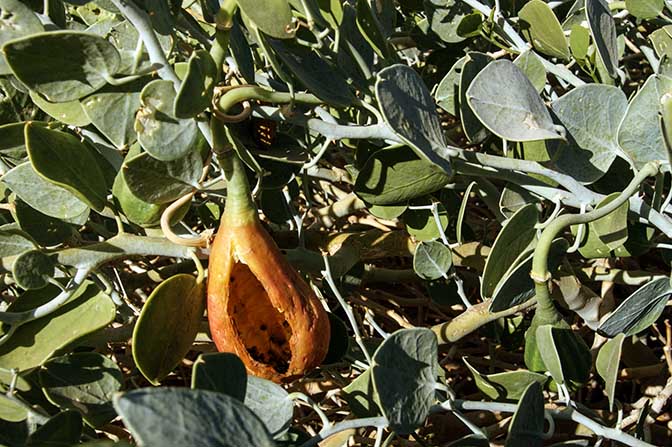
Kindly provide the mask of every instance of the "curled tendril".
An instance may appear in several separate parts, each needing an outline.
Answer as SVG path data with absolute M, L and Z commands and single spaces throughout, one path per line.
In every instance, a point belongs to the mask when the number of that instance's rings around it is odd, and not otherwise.
M 193 247 L 208 247 L 212 234 L 212 230 L 207 230 L 196 237 L 183 237 L 178 235 L 173 232 L 170 223 L 173 214 L 182 206 L 191 200 L 195 194 L 195 190 L 181 197 L 174 202 L 163 211 L 160 222 L 162 231 L 165 237 L 172 242 L 179 245 Z
M 178 209 L 193 199 L 196 192 L 195 190 L 186 194 L 175 201 L 164 210 L 161 216 L 160 223 L 161 230 L 166 238 L 170 241 L 178 245 L 198 248 L 209 247 L 214 231 L 212 230 L 206 230 L 195 237 L 183 237 L 173 233 L 170 222 L 172 217 Z M 206 161 L 203 171 L 198 183 L 201 184 L 207 176 L 211 159 L 211 154 Z
M 213 96 L 212 105 L 212 112 L 217 119 L 225 123 L 237 123 L 243 121 L 249 117 L 252 111 L 252 107 L 250 101 L 247 100 L 241 101 L 244 108 L 240 113 L 233 115 L 224 112 L 219 109 L 219 101 L 222 95 L 228 91 L 237 88 L 247 86 L 245 85 L 241 85 L 239 86 L 222 86 L 217 88 Z

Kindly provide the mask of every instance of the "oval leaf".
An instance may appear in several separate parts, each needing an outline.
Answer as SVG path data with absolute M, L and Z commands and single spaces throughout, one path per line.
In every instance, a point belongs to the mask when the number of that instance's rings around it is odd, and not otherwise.
M 548 380 L 546 375 L 522 369 L 518 370 L 492 374 L 482 374 L 469 363 L 466 358 L 462 358 L 473 377 L 476 385 L 485 395 L 492 399 L 507 400 L 519 400 L 525 390 L 531 383 L 536 382 L 543 386 Z
M 661 160 L 667 162 L 669 157 L 660 124 L 659 108 L 661 97 L 667 92 L 672 90 L 672 79 L 651 75 L 632 99 L 618 130 L 618 143 L 631 159 L 638 170 L 649 161 Z
M 115 317 L 116 309 L 111 299 L 88 281 L 80 288 L 66 304 L 47 316 L 20 326 L 7 342 L 0 347 L 0 368 L 17 368 L 23 372 L 41 365 L 58 350 L 78 339 L 109 324 Z M 14 303 L 9 307 L 7 311 L 22 311 L 32 309 L 53 299 L 61 290 L 51 285 L 42 289 L 26 292 Z
M 177 388 L 164 387 L 138 389 L 115 397 L 113 405 L 139 445 L 154 446 L 189 446 L 204 445 L 274 447 L 274 443 L 263 424 L 254 413 L 236 399 L 221 393 L 205 390 L 194 390 L 186 388 Z
M 28 416 L 28 409 L 21 403 L 19 403 L 9 398 L 5 394 L 0 394 L 0 420 L 12 422 L 20 422 L 25 420 Z
M 626 9 L 633 15 L 638 18 L 644 20 L 656 18 L 662 11 L 665 5 L 664 0 L 625 0 Z
M 592 362 L 592 358 L 588 347 L 583 340 L 568 327 L 561 327 L 548 324 L 539 326 L 536 330 L 536 339 L 539 352 L 547 370 L 558 384 L 566 384 L 570 386 L 584 383 L 588 380 Z
M 131 193 L 145 202 L 159 204 L 171 202 L 197 188 L 199 179 L 202 173 L 203 163 L 199 153 L 191 152 L 184 157 L 170 162 L 164 162 L 156 159 L 145 153 L 140 154 L 125 162 L 122 168 L 124 179 Z
M 154 290 L 145 303 L 134 329 L 132 344 L 134 360 L 140 371 L 151 383 L 156 385 L 182 361 L 189 350 L 196 336 L 205 308 L 203 282 L 188 274 L 179 274 L 166 279 Z
M 459 117 L 459 87 L 462 70 L 467 60 L 466 56 L 458 60 L 440 82 L 437 87 L 435 94 L 435 98 L 437 105 L 450 114 L 455 117 Z
M 366 0 L 357 0 L 355 5 L 356 9 L 356 22 L 359 30 L 366 41 L 382 59 L 387 59 L 391 56 L 388 44 L 379 23 L 372 10 L 370 3 Z
M 192 119 L 179 119 L 174 116 L 174 105 L 176 94 L 172 81 L 156 80 L 146 85 L 140 94 L 140 108 L 137 113 L 135 121 L 135 128 L 138 140 L 143 148 L 153 157 L 162 161 L 172 161 L 183 157 L 193 150 L 198 136 L 198 130 L 196 121 Z
M 618 129 L 627 109 L 627 98 L 620 88 L 599 84 L 589 84 L 573 89 L 552 104 L 552 108 L 567 131 L 568 144 L 561 144 L 552 157 L 558 168 L 583 183 L 591 183 L 599 179 L 606 173 L 616 157 L 622 153 L 617 141 Z
M 628 223 L 629 201 L 626 201 L 615 210 L 607 215 L 590 223 L 592 228 L 603 244 L 607 246 L 609 250 L 613 250 L 621 246 L 628 238 Z M 612 201 L 617 199 L 621 193 L 615 193 L 608 196 L 600 202 L 596 209 L 605 206 Z
M 407 209 L 403 215 L 403 219 L 407 232 L 415 239 L 419 241 L 432 241 L 440 238 L 442 231 L 445 231 L 448 225 L 448 217 L 447 212 L 443 204 L 437 202 L 437 213 L 439 217 L 438 222 L 430 209 Z M 432 204 L 432 200 L 424 200 L 420 199 L 411 203 L 414 205 L 428 206 Z
M 491 63 L 478 74 L 469 87 L 466 94 L 468 103 L 481 122 L 490 130 L 501 138 L 512 141 L 526 141 L 556 139 L 562 138 L 555 128 L 551 116 L 532 83 L 516 65 L 506 60 L 498 60 Z
M 498 284 L 493 294 L 489 309 L 490 312 L 498 312 L 523 303 L 535 296 L 535 286 L 534 282 L 530 276 L 534 254 L 532 254 L 523 261 L 516 265 L 514 269 L 509 271 L 505 277 Z M 553 274 L 561 263 L 567 251 L 569 244 L 564 238 L 553 240 L 548 257 L 548 271 Z
M 431 330 L 424 328 L 398 330 L 383 341 L 373 356 L 372 376 L 375 388 L 379 396 L 381 408 L 388 420 L 392 429 L 401 434 L 408 434 L 424 423 L 435 400 L 436 369 L 438 364 L 438 350 L 436 336 Z
M 470 142 L 475 144 L 483 142 L 490 134 L 479 118 L 475 114 L 468 102 L 467 97 L 467 92 L 475 77 L 492 61 L 491 57 L 485 54 L 477 52 L 469 52 L 466 57 L 466 60 L 460 74 L 459 81 L 459 102 L 457 105 L 459 109 L 459 116 L 465 135 Z
M 140 92 L 146 81 L 140 80 L 123 86 L 107 87 L 82 100 L 82 106 L 86 114 L 95 127 L 111 142 L 118 148 L 123 148 L 133 143 L 137 137 L 134 127 L 136 113 L 139 106 Z
M 50 102 L 43 98 L 37 93 L 30 91 L 30 97 L 34 104 L 46 113 L 57 120 L 65 124 L 80 127 L 88 126 L 91 122 L 85 113 L 81 103 L 77 100 L 56 103 Z
M 514 64 L 518 66 L 528 78 L 534 86 L 538 93 L 541 93 L 546 84 L 546 70 L 539 58 L 531 49 L 521 54 L 514 60 Z
M 68 219 L 76 217 L 85 212 L 88 208 L 87 204 L 82 201 L 69 191 L 46 180 L 36 173 L 31 164 L 27 162 L 15 167 L 2 176 L 2 181 L 22 200 L 35 209 L 46 215 L 60 219 Z
M 525 4 L 525 5 L 519 12 L 520 25 L 528 39 L 539 52 L 549 56 L 567 60 L 570 56 L 569 49 L 563 30 L 559 22 L 552 9 L 544 2 L 540 0 L 533 0 Z
M 82 431 L 82 418 L 79 412 L 69 410 L 57 414 L 49 419 L 46 423 L 30 434 L 25 444 L 26 447 L 57 446 L 69 446 L 78 443 L 80 439 Z
M 370 368 L 366 370 L 342 389 L 344 398 L 348 403 L 354 415 L 360 418 L 380 416 L 383 412 L 380 408 L 380 400 L 377 392 L 374 386 Z
M 26 233 L 21 230 L 14 224 L 8 224 L 0 227 L 0 258 L 21 254 L 26 251 L 38 248 L 36 242 Z
M 175 98 L 174 105 L 174 113 L 177 118 L 190 118 L 194 117 L 205 110 L 210 104 L 212 98 L 217 70 L 216 64 L 208 52 L 203 50 L 199 50 L 193 52 L 189 59 L 187 71 L 186 75 Z
M 376 151 L 367 161 L 357 177 L 355 185 L 355 192 L 362 200 L 373 205 L 393 205 L 406 202 L 411 199 L 421 197 L 440 189 L 450 181 L 451 177 L 437 167 L 418 157 L 413 151 L 406 147 L 387 149 Z
M 447 273 L 452 266 L 452 253 L 449 247 L 445 246 L 443 243 L 434 241 L 435 242 L 422 242 L 416 248 L 413 260 L 413 267 L 416 273 L 422 278 L 428 280 L 435 280 L 442 277 L 447 279 Z
M 192 371 L 192 376 L 191 387 L 195 389 L 202 389 L 220 392 L 236 398 L 242 402 L 245 398 L 247 383 L 247 375 L 245 367 L 240 358 L 232 353 L 221 352 L 217 353 L 204 353 L 199 356 L 193 366 Z
M 289 4 L 287 0 L 266 0 L 261 8 L 257 0 L 237 0 L 238 5 L 251 22 L 263 32 L 268 35 L 280 39 L 288 39 L 294 36 L 292 20 L 292 13 Z
M 507 447 L 543 447 L 545 436 L 544 425 L 544 400 L 541 384 L 535 381 L 529 384 L 521 397 L 509 427 L 509 431 L 505 445 Z
M 353 103 L 354 98 L 344 77 L 340 74 L 338 69 L 310 48 L 287 40 L 267 38 L 266 40 L 277 56 L 308 90 L 324 101 L 335 106 L 345 107 Z
M 106 204 L 107 188 L 103 174 L 90 148 L 71 134 L 28 123 L 25 127 L 25 136 L 26 146 L 31 163 L 36 172 L 45 179 L 69 191 L 97 211 L 102 211 Z
M 3 46 L 2 50 L 13 73 L 20 81 L 52 102 L 66 102 L 76 100 L 94 92 L 107 84 L 106 80 L 116 73 L 119 68 L 121 60 L 118 52 L 112 44 L 100 36 L 83 32 L 67 31 L 54 31 L 52 32 L 40 33 L 9 41 Z
M 468 5 L 456 0 L 431 0 L 424 3 L 426 15 L 431 29 L 442 41 L 449 43 L 458 43 L 466 39 L 460 33 L 461 29 L 460 25 L 466 17 L 470 16 L 472 10 Z M 476 16 L 480 18 L 480 14 Z
M 68 237 L 72 236 L 74 229 L 72 226 L 62 221 L 43 214 L 31 207 L 21 200 L 18 199 L 12 202 L 15 208 L 15 217 L 20 229 L 24 231 L 39 244 L 43 246 L 53 246 L 65 241 Z M 86 213 L 83 217 L 87 217 Z
M 55 264 L 51 257 L 41 251 L 35 250 L 30 250 L 19 255 L 14 262 L 12 269 L 13 278 L 20 287 L 27 290 L 44 288 L 48 283 L 50 279 L 54 276 L 55 270 Z
M 122 388 L 123 382 L 123 374 L 116 364 L 106 356 L 93 352 L 78 352 L 55 358 L 45 363 L 39 373 L 40 382 L 46 396 L 53 404 L 65 409 L 70 409 L 79 411 L 87 423 L 94 427 L 100 427 L 109 422 L 117 416 L 111 402 L 114 394 Z
M 276 437 L 285 433 L 288 429 L 293 416 L 293 402 L 289 397 L 287 392 L 280 386 L 270 381 L 254 376 L 248 376 L 244 400 L 245 406 L 253 411 L 260 419 L 264 424 L 271 435 Z
M 18 0 L 0 0 L 0 9 L 3 19 L 0 23 L 0 46 L 10 40 L 18 38 L 43 31 L 43 26 L 40 20 L 34 11 L 27 5 L 23 2 Z M 4 55 L 0 55 L 0 74 L 3 75 L 11 74 L 11 70 L 6 61 Z
M 440 167 L 446 174 L 451 175 L 452 170 L 446 149 L 446 143 L 434 101 L 422 79 L 413 69 L 405 65 L 398 64 L 383 69 L 378 73 L 375 87 L 377 100 L 385 121 L 400 138 L 407 144 L 421 157 Z

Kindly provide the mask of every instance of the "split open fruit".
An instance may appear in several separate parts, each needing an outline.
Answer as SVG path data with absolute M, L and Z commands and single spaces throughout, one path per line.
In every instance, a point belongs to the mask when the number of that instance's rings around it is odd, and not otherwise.
M 320 364 L 328 350 L 330 331 L 329 321 L 326 311 L 311 288 L 288 262 L 259 220 L 253 204 L 242 164 L 232 151 L 221 157 L 227 179 L 227 199 L 224 213 L 210 253 L 208 288 L 208 318 L 212 336 L 219 351 L 234 352 L 240 357 L 251 374 L 278 382 L 299 376 Z

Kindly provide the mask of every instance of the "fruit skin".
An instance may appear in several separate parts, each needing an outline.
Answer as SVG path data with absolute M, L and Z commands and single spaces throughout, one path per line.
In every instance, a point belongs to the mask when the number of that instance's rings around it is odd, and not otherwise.
M 328 316 L 317 296 L 285 258 L 258 218 L 256 211 L 251 205 L 249 189 L 237 186 L 247 179 L 235 178 L 236 173 L 244 175 L 240 161 L 234 156 L 232 162 L 235 166 L 233 177 L 229 177 L 226 208 L 211 250 L 207 293 L 208 317 L 212 337 L 219 351 L 232 352 L 239 356 L 251 374 L 277 382 L 286 381 L 301 375 L 320 364 L 326 355 L 329 346 L 330 328 Z

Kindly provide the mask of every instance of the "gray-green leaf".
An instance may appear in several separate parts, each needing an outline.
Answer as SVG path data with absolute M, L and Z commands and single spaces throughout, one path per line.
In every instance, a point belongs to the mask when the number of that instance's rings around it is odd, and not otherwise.
M 54 31 L 35 34 L 7 42 L 2 49 L 8 64 L 17 78 L 32 90 L 36 91 L 52 102 L 66 102 L 76 100 L 94 92 L 104 86 L 109 78 L 117 72 L 121 61 L 119 53 L 111 43 L 98 35 L 72 31 Z
M 487 396 L 492 399 L 509 400 L 516 400 L 520 399 L 524 391 L 531 383 L 536 382 L 543 385 L 549 380 L 546 375 L 522 369 L 492 374 L 482 374 L 469 363 L 466 358 L 462 358 L 474 378 L 476 386 Z
M 161 387 L 138 389 L 115 397 L 114 406 L 125 424 L 139 444 L 147 446 L 186 446 L 207 445 L 227 447 L 249 446 L 262 447 L 275 447 L 274 443 L 261 420 L 238 400 L 224 394 L 207 390 L 195 390 L 184 388 Z
M 448 272 L 452 266 L 452 253 L 449 247 L 438 241 L 433 241 L 429 242 L 422 242 L 416 248 L 413 260 L 413 267 L 416 273 L 422 278 L 428 280 L 435 280 L 442 277 L 446 278 Z
M 136 196 L 145 202 L 161 204 L 170 202 L 192 191 L 198 186 L 197 182 L 201 175 L 203 167 L 202 160 L 199 153 L 191 152 L 182 158 L 168 162 L 159 161 L 145 152 L 125 162 L 122 168 L 123 176 L 130 191 Z
M 538 212 L 534 204 L 528 204 L 520 209 L 509 219 L 496 238 L 485 265 L 481 287 L 481 297 L 486 298 L 492 297 L 498 284 L 505 276 L 506 272 L 513 268 L 516 260 L 535 242 L 536 232 L 535 226 L 538 221 Z
M 47 180 L 69 191 L 96 211 L 102 211 L 106 204 L 107 188 L 103 174 L 90 148 L 72 135 L 61 131 L 49 129 L 32 123 L 27 123 L 25 127 L 25 136 L 26 146 L 31 163 L 36 172 Z
M 178 274 L 167 279 L 156 287 L 145 303 L 134 329 L 132 343 L 133 357 L 139 370 L 151 383 L 156 385 L 172 371 L 179 362 L 183 360 L 191 347 L 199 328 L 205 307 L 205 294 L 203 282 L 189 274 Z
M 55 270 L 55 264 L 52 258 L 48 255 L 38 250 L 29 250 L 19 255 L 14 262 L 12 268 L 13 278 L 19 286 L 26 290 L 43 288 L 48 284 L 50 279 L 54 276 Z
M 135 125 L 138 140 L 143 148 L 153 157 L 162 161 L 172 161 L 183 157 L 193 150 L 198 136 L 197 122 L 193 119 L 180 119 L 174 116 L 174 105 L 176 94 L 172 81 L 154 80 L 145 86 L 140 94 L 140 101 L 141 105 L 136 116 Z
M 82 100 L 82 106 L 86 115 L 97 129 L 111 142 L 118 148 L 127 147 L 136 140 L 137 136 L 134 126 L 136 113 L 140 105 L 140 92 L 146 81 L 146 77 L 141 80 L 120 86 L 107 87 Z
M 219 352 L 215 353 L 204 353 L 199 355 L 192 368 L 192 376 L 191 387 L 195 389 L 203 389 L 220 392 L 236 398 L 241 401 L 244 401 L 246 392 L 247 382 L 247 375 L 245 366 L 236 354 L 224 352 Z
M 289 39 L 295 35 L 292 22 L 292 13 L 287 0 L 266 0 L 262 7 L 257 0 L 237 0 L 238 5 L 251 22 L 263 32 L 268 35 L 280 39 Z
M 397 64 L 381 70 L 378 74 L 375 87 L 377 100 L 384 119 L 394 132 L 421 157 L 440 167 L 446 174 L 451 175 L 452 170 L 446 149 L 446 143 L 443 132 L 433 99 L 422 79 L 413 69 L 405 65 Z
M 514 61 L 514 64 L 518 66 L 528 78 L 539 94 L 543 90 L 546 84 L 546 71 L 538 56 L 531 49 L 519 55 Z
M 605 0 L 591 0 L 586 2 L 585 7 L 587 20 L 597 49 L 598 54 L 610 76 L 615 79 L 618 74 L 618 46 L 617 41 L 616 26 L 610 10 L 609 5 Z
M 625 300 L 600 324 L 598 331 L 601 335 L 612 338 L 623 332 L 627 336 L 635 335 L 649 327 L 662 313 L 672 292 L 672 287 L 668 278 L 662 278 L 650 282 L 642 286 Z
M 77 291 L 69 301 L 52 314 L 20 326 L 7 342 L 0 347 L 0 368 L 17 368 L 21 371 L 26 371 L 41 365 L 58 350 L 86 335 L 107 325 L 114 319 L 116 311 L 114 303 L 92 283 L 87 282 Z M 7 311 L 22 311 L 32 309 L 53 299 L 61 290 L 51 285 L 42 289 L 26 292 L 14 303 L 9 307 Z
M 662 11 L 665 5 L 664 0 L 625 0 L 626 9 L 633 15 L 638 18 L 643 20 L 656 18 Z
M 593 183 L 605 174 L 617 156 L 622 153 L 617 141 L 618 127 L 626 113 L 627 99 L 622 89 L 602 84 L 588 84 L 573 89 L 552 104 L 553 110 L 567 131 L 568 144 L 561 143 L 552 157 L 558 167 L 567 174 L 584 183 Z
M 343 75 L 339 72 L 339 68 L 330 63 L 310 48 L 290 40 L 267 38 L 266 40 L 277 56 L 308 90 L 324 101 L 335 106 L 344 107 L 351 105 L 355 99 Z
M 213 93 L 215 80 L 218 68 L 209 53 L 204 50 L 198 50 L 193 52 L 189 59 L 187 71 L 186 75 L 175 98 L 174 105 L 174 113 L 177 118 L 190 118 L 194 117 L 205 110 L 210 104 Z
M 254 376 L 247 376 L 247 386 L 244 399 L 245 406 L 253 411 L 260 419 L 264 424 L 271 435 L 275 437 L 281 435 L 287 431 L 293 416 L 293 402 L 289 397 L 287 392 L 280 386 L 270 381 Z
M 0 46 L 10 40 L 18 38 L 43 31 L 43 26 L 36 14 L 27 4 L 22 1 L 16 0 L 0 0 L 0 15 L 4 18 L 0 23 Z M 0 75 L 5 75 L 12 73 L 3 55 L 0 55 Z
M 420 158 L 408 147 L 385 149 L 375 152 L 367 161 L 357 177 L 355 185 L 355 192 L 362 200 L 373 205 L 393 205 L 407 202 L 408 200 L 420 197 L 438 190 L 447 184 L 451 177 L 438 167 Z
M 82 201 L 69 191 L 46 180 L 37 174 L 30 163 L 26 162 L 15 167 L 2 176 L 2 181 L 22 200 L 37 210 L 47 215 L 60 219 L 69 219 L 80 215 L 88 209 L 87 204 Z
M 436 369 L 438 361 L 438 350 L 436 336 L 431 330 L 424 328 L 398 330 L 387 338 L 376 351 L 373 357 L 372 373 L 374 385 L 379 396 L 381 408 L 388 420 L 392 429 L 401 434 L 408 434 L 424 423 L 435 400 Z
M 525 74 L 512 62 L 505 60 L 498 60 L 491 63 L 480 72 L 473 81 L 467 91 L 467 101 L 476 115 L 487 128 L 500 137 L 512 141 L 528 141 L 564 138 L 557 131 L 546 107 L 535 88 Z
M 552 9 L 544 2 L 540 0 L 532 0 L 525 4 L 519 12 L 520 25 L 528 39 L 538 51 L 549 56 L 564 59 L 569 59 L 570 55 L 566 39 L 562 28 Z
M 544 400 L 541 384 L 535 381 L 530 383 L 520 399 L 519 403 L 510 425 L 505 447 L 542 447 L 544 442 Z
M 646 162 L 655 160 L 668 161 L 668 150 L 665 144 L 660 124 L 659 113 L 660 100 L 663 94 L 672 90 L 672 79 L 666 77 L 651 75 L 630 102 L 629 106 L 618 131 L 618 142 L 622 148 L 629 156 L 636 168 L 640 169 Z
M 77 100 L 56 103 L 50 102 L 45 99 L 36 92 L 30 91 L 30 97 L 34 104 L 46 113 L 57 120 L 65 124 L 80 127 L 88 126 L 91 122 L 85 113 L 81 103 Z
M 607 341 L 600 349 L 596 361 L 596 370 L 605 382 L 605 392 L 609 400 L 609 406 L 611 412 L 613 410 L 615 395 L 615 388 L 617 380 L 621 355 L 621 350 L 625 337 L 625 333 L 619 333 L 616 337 Z
M 101 354 L 93 352 L 77 352 L 55 358 L 44 364 L 39 374 L 40 382 L 48 399 L 54 404 L 62 408 L 76 410 L 82 413 L 84 420 L 94 427 L 99 427 L 111 421 L 116 415 L 111 402 L 113 395 L 123 387 L 123 374 L 114 361 Z

